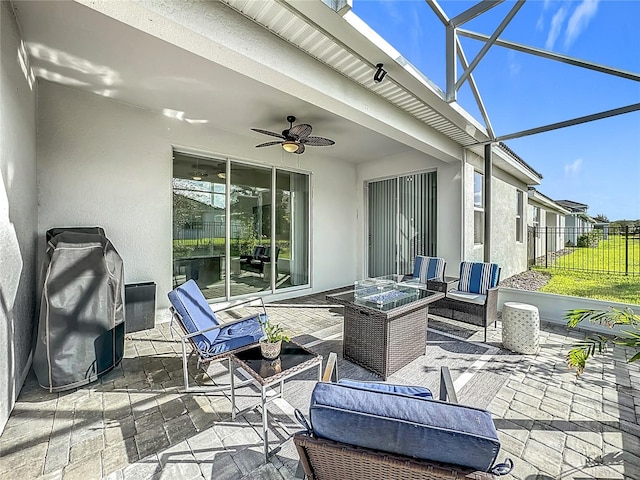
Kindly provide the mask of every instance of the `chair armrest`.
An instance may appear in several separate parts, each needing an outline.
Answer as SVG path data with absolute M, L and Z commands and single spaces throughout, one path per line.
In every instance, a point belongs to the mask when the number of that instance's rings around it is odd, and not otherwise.
M 333 378 L 335 372 L 335 381 L 339 380 L 338 379 L 337 366 L 337 354 L 334 352 L 330 352 L 325 369 L 322 376 L 322 382 L 331 382 Z
M 251 297 L 249 298 L 243 299 L 227 303 L 220 304 L 219 306 L 213 305 L 211 310 L 215 313 L 222 312 L 233 309 L 246 304 L 255 302 L 259 302 L 259 305 L 256 305 L 256 308 L 262 309 L 263 313 L 266 314 L 266 308 L 262 297 Z
M 486 310 L 486 322 L 488 323 L 497 321 L 498 303 L 498 293 L 499 287 L 495 287 L 487 290 L 487 297 L 485 306 Z
M 454 386 L 448 367 L 443 366 L 441 367 L 439 401 L 447 401 L 450 403 L 458 403 L 457 395 Z

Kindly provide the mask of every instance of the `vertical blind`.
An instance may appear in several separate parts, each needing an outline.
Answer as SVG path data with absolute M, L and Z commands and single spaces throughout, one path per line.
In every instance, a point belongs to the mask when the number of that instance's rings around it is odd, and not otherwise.
M 373 277 L 396 273 L 404 274 L 412 272 L 415 255 L 436 255 L 436 187 L 436 172 L 403 176 L 381 181 L 368 182 L 368 276 Z

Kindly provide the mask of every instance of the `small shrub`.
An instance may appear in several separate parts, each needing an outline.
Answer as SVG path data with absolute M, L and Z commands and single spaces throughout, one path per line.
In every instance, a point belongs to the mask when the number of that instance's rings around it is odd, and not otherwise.
M 597 248 L 599 243 L 602 238 L 602 231 L 593 231 L 582 235 L 578 237 L 577 242 L 577 247 L 588 248 Z

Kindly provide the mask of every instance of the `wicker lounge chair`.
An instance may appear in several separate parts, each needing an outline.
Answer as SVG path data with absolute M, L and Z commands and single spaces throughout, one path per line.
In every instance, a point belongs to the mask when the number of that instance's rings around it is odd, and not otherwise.
M 462 262 L 460 268 L 460 278 L 457 289 L 447 291 L 445 298 L 435 302 L 430 306 L 429 313 L 484 327 L 484 341 L 487 341 L 487 327 L 489 323 L 497 321 L 497 309 L 498 285 L 501 269 L 495 264 L 475 262 Z
M 251 298 L 218 308 L 211 308 L 194 280 L 190 280 L 167 294 L 171 303 L 172 322 L 176 321 L 183 332 L 181 336 L 184 390 L 193 393 L 210 393 L 218 390 L 231 388 L 231 379 L 229 385 L 222 385 L 218 387 L 193 387 L 189 386 L 188 365 L 188 344 L 190 348 L 190 354 L 196 354 L 198 368 L 211 362 L 227 359 L 229 369 L 231 373 L 231 354 L 255 345 L 264 334 L 259 319 L 260 315 L 266 315 L 266 310 L 262 298 Z M 215 312 L 220 312 L 246 305 L 256 305 L 256 313 L 236 320 L 224 323 L 219 323 Z
M 487 480 L 508 473 L 512 467 L 512 462 L 508 460 L 489 469 L 491 473 L 463 466 L 406 456 L 394 451 L 385 451 L 343 442 L 325 437 L 325 433 L 340 435 L 367 442 L 363 437 L 374 436 L 374 442 L 387 436 L 393 440 L 376 442 L 380 449 L 386 443 L 397 448 L 398 438 L 413 436 L 403 445 L 411 445 L 416 451 L 415 441 L 428 439 L 431 434 L 414 436 L 415 430 L 426 431 L 423 424 L 402 419 L 395 423 L 394 418 L 374 416 L 373 425 L 368 405 L 371 399 L 375 404 L 386 403 L 390 408 L 387 412 L 394 412 L 394 402 L 399 401 L 398 406 L 419 409 L 429 409 L 437 415 L 439 408 L 449 405 L 445 416 L 449 416 L 456 407 L 456 396 L 448 369 L 444 366 L 441 371 L 440 398 L 454 403 L 450 404 L 423 398 L 428 390 L 421 387 L 409 387 L 377 383 L 345 382 L 334 384 L 346 391 L 346 402 L 337 410 L 343 421 L 327 427 L 327 418 L 331 418 L 337 406 L 329 401 L 326 390 L 312 396 L 312 421 L 320 429 L 294 434 L 294 442 L 300 456 L 300 463 L 297 477 L 305 474 L 309 480 L 335 480 L 388 479 L 395 480 L 468 479 Z M 455 450 L 459 437 L 464 437 L 466 433 L 455 433 L 449 437 L 446 432 L 444 442 L 427 442 L 417 445 L 418 450 L 440 449 Z M 493 424 L 487 412 L 460 406 L 461 415 L 467 416 L 470 410 L 476 420 L 484 419 L 485 424 L 490 422 L 488 438 L 493 436 L 494 451 L 497 438 Z M 465 456 L 475 449 L 474 441 L 480 437 L 476 437 L 470 442 L 460 442 L 458 454 L 463 465 Z M 335 354 L 331 354 L 323 378 L 324 382 L 330 381 L 332 376 L 331 368 L 335 361 Z M 397 435 L 403 424 L 409 424 L 410 435 Z M 317 404 L 327 404 L 327 411 L 314 417 L 313 409 L 325 407 Z M 367 433 L 359 436 L 354 430 L 355 425 L 363 427 Z M 365 405 L 365 412 L 354 410 L 353 405 Z M 349 416 L 353 413 L 360 416 L 353 424 Z M 338 403 L 344 392 L 337 392 Z M 355 392 L 347 391 L 351 386 Z M 434 430 L 436 436 L 441 434 Z M 488 440 L 482 437 L 481 442 Z M 368 397 L 358 397 L 363 394 Z M 459 423 L 465 423 L 465 418 Z

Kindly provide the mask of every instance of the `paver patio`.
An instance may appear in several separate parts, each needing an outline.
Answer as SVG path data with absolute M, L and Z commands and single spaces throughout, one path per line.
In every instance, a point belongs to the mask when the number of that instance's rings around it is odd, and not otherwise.
M 252 409 L 231 422 L 230 401 L 223 393 L 207 396 L 181 393 L 182 373 L 179 342 L 172 335 L 169 323 L 160 324 L 152 330 L 127 335 L 122 365 L 92 385 L 53 395 L 40 387 L 31 373 L 0 439 L 0 479 L 148 479 L 291 479 L 296 469 L 297 455 L 290 439 L 265 465 L 262 452 L 260 416 Z M 584 375 L 578 379 L 564 364 L 567 347 L 583 334 L 548 324 L 542 324 L 540 353 L 526 357 L 502 351 L 486 356 L 466 371 L 453 371 L 454 380 L 464 374 L 471 379 L 475 369 L 495 371 L 506 377 L 489 404 L 503 446 L 499 458 L 512 457 L 516 467 L 509 478 L 525 480 L 567 478 L 640 479 L 640 365 L 625 363 L 630 352 L 617 347 L 603 358 L 591 361 Z M 285 326 L 295 339 L 317 338 L 312 344 L 321 346 L 323 338 L 334 339 L 342 323 L 341 309 L 328 305 L 323 295 L 316 295 L 268 306 L 270 316 Z M 291 406 L 286 402 L 277 402 L 270 408 L 276 421 L 269 438 L 275 443 L 298 428 L 291 417 Z M 467 341 L 478 342 L 483 333 L 454 322 L 434 321 L 433 326 L 473 334 Z M 290 395 L 311 391 L 314 375 L 302 379 Z M 474 403 L 474 387 L 461 390 L 460 403 Z M 489 330 L 489 344 L 500 347 L 500 328 Z M 215 381 L 223 371 L 220 365 L 211 367 L 208 372 Z M 308 397 L 291 399 L 293 404 L 308 404 Z M 241 404 L 250 405 L 253 400 L 241 394 Z M 191 375 L 200 375 L 192 361 Z

